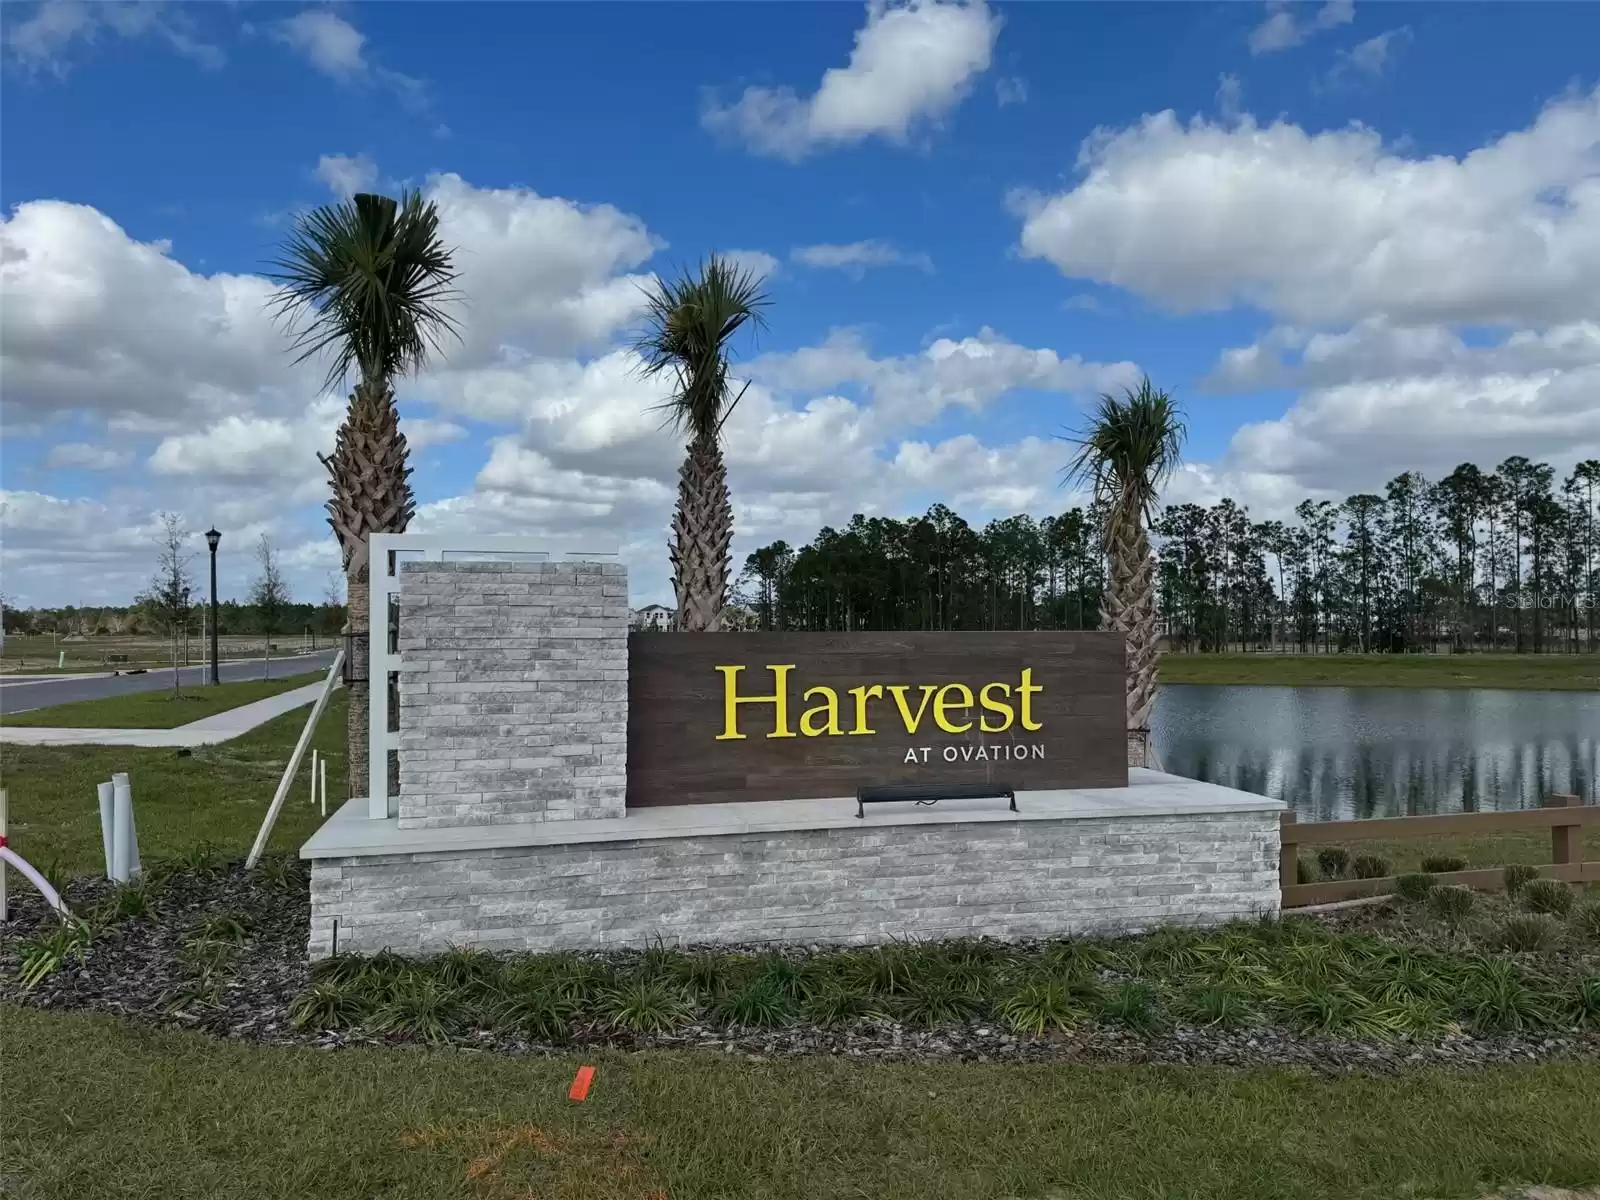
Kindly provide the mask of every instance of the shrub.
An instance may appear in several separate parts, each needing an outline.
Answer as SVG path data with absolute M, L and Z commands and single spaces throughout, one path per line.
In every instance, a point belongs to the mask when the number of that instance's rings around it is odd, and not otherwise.
M 1527 884 L 1539 877 L 1538 869 L 1526 864 L 1513 864 L 1505 868 L 1505 889 L 1510 896 L 1517 896 Z
M 1465 858 L 1456 855 L 1444 854 L 1424 855 L 1420 865 L 1423 872 L 1434 874 L 1450 873 L 1465 870 L 1467 866 L 1467 862 Z
M 473 947 L 457 946 L 440 953 L 427 962 L 425 969 L 445 987 L 454 990 L 475 990 L 491 988 L 498 983 L 504 968 L 502 962 L 486 952 Z
M 1076 1000 L 1067 986 L 1058 980 L 1042 980 L 1023 984 L 1003 999 L 998 1007 L 1002 1019 L 1017 1033 L 1040 1035 L 1051 1029 L 1066 1031 L 1087 1022 L 1089 1014 Z
M 1571 915 L 1572 922 L 1581 935 L 1600 941 L 1600 897 L 1576 906 Z
M 899 1009 L 905 1019 L 931 1027 L 958 1023 L 979 1013 L 983 1006 L 983 997 L 963 984 L 962 980 L 947 973 L 936 973 L 925 977 L 912 979 L 905 990 Z
M 1357 879 L 1369 879 L 1382 878 L 1391 874 L 1392 868 L 1389 860 L 1379 855 L 1371 854 L 1363 854 L 1355 858 L 1351 865 L 1351 872 Z
M 1590 976 L 1576 982 L 1568 998 L 1572 1018 L 1579 1027 L 1589 1029 L 1600 1029 L 1600 976 Z
M 359 1025 L 370 1013 L 369 1001 L 359 987 L 350 981 L 326 980 L 314 984 L 295 998 L 289 1009 L 290 1024 L 294 1029 L 320 1031 L 344 1029 Z
M 1486 1031 L 1517 1032 L 1549 1023 L 1557 1015 L 1548 999 L 1529 987 L 1523 973 L 1515 963 L 1501 959 L 1486 959 L 1473 964 L 1463 979 L 1463 1010 L 1475 1029 Z M 1531 918 L 1512 918 L 1525 921 Z
M 1567 884 L 1559 880 L 1539 878 L 1531 881 L 1524 886 L 1521 893 L 1521 901 L 1530 912 L 1544 914 L 1564 915 L 1572 909 L 1576 898 Z
M 117 886 L 104 903 L 103 915 L 110 920 L 123 920 L 151 916 L 155 910 L 153 890 L 149 883 L 140 877 Z
M 491 1011 L 496 1024 L 513 1028 L 531 1037 L 545 1041 L 559 1041 L 565 1039 L 570 1029 L 570 1022 L 577 1014 L 577 1007 L 548 987 L 535 986 L 531 987 L 509 987 L 501 991 Z
M 756 977 L 737 990 L 726 994 L 714 1005 L 712 1012 L 716 1019 L 728 1025 L 756 1029 L 773 1028 L 791 1023 L 796 1015 L 793 997 L 785 991 L 778 977 L 769 972 Z
M 1328 846 L 1319 850 L 1316 857 L 1319 870 L 1323 878 L 1336 879 L 1344 877 L 1350 866 L 1350 855 L 1347 849 L 1337 846 Z
M 443 1041 L 465 1028 L 469 1012 L 460 995 L 433 977 L 419 973 L 412 973 L 401 977 L 388 999 L 377 1010 L 371 1020 L 372 1028 L 381 1033 L 434 1043 Z
M 1429 909 L 1435 916 L 1452 924 L 1460 923 L 1475 907 L 1477 900 L 1475 893 L 1469 888 L 1459 885 L 1452 885 L 1434 889 L 1428 898 Z
M 803 1013 L 809 1021 L 822 1025 L 844 1024 L 872 1014 L 875 1010 L 868 997 L 862 993 L 834 982 L 824 984 L 808 995 L 803 1004 Z
M 210 874 L 220 870 L 224 863 L 224 857 L 220 848 L 211 842 L 201 842 L 173 856 L 173 861 L 182 869 L 198 874 Z
M 1155 992 L 1151 985 L 1141 982 L 1127 982 L 1115 986 L 1107 991 L 1101 1003 L 1101 1015 L 1112 1021 L 1136 1030 L 1147 1029 L 1156 1023 Z
M 615 972 L 605 963 L 566 954 L 541 956 L 525 964 L 521 969 L 547 979 L 552 990 L 560 997 L 579 1005 L 593 1004 L 614 990 L 617 982 Z
M 715 996 L 731 983 L 731 971 L 727 956 L 711 952 L 703 952 L 682 956 L 673 966 L 673 978 L 681 985 L 701 995 Z
M 1370 1000 L 1343 984 L 1318 984 L 1288 989 L 1279 999 L 1283 1013 L 1292 1022 L 1308 1032 L 1378 1037 L 1391 1035 L 1399 1031 L 1400 1022 L 1382 1014 Z
M 1255 1015 L 1247 995 L 1243 990 L 1225 985 L 1213 985 L 1203 989 L 1188 999 L 1183 1007 L 1184 1015 L 1200 1023 L 1228 1029 L 1240 1027 L 1251 1023 Z
M 93 936 L 85 923 L 69 917 L 50 934 L 40 936 L 22 945 L 19 982 L 24 991 L 30 990 L 73 958 L 81 962 Z
M 263 881 L 274 890 L 287 891 L 292 889 L 303 881 L 304 873 L 296 860 L 285 855 L 264 856 L 257 865 L 257 871 Z
M 1533 952 L 1547 949 L 1557 941 L 1558 928 L 1554 919 L 1546 914 L 1520 914 L 1507 917 L 1500 926 L 1498 941 L 1504 949 L 1514 952 Z
M 617 1028 L 636 1033 L 667 1033 L 684 1024 L 689 1016 L 689 1006 L 681 992 L 661 980 L 634 979 L 608 991 L 600 997 L 601 1012 L 608 1023 Z
M 1432 874 L 1425 872 L 1413 872 L 1399 876 L 1395 883 L 1395 893 L 1400 899 L 1412 902 L 1425 901 L 1436 886 Z
M 1297 859 L 1296 870 L 1297 884 L 1308 884 L 1319 882 L 1321 878 L 1321 874 L 1315 861 L 1302 856 Z
M 228 914 L 214 914 L 203 919 L 199 931 L 199 937 L 206 941 L 238 944 L 246 941 L 247 933 L 245 925 L 237 918 Z

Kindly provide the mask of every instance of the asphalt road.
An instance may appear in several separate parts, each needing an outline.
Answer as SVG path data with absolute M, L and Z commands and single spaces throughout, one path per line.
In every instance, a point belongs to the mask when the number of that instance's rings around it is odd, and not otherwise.
M 67 676 L 49 679 L 8 681 L 0 676 L 0 716 L 74 701 L 103 698 L 173 687 L 173 668 L 153 668 L 142 674 L 117 675 L 89 678 Z M 222 662 L 219 667 L 220 681 L 229 682 L 286 677 L 318 670 L 325 671 L 332 663 L 335 651 L 330 649 L 312 654 L 272 659 L 267 672 L 261 659 Z M 200 687 L 209 679 L 208 666 L 180 668 L 181 686 Z

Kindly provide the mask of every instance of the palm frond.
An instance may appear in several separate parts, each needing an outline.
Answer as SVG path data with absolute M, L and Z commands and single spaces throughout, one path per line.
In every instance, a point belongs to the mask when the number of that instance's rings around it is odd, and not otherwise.
M 366 379 L 388 378 L 421 369 L 432 353 L 441 352 L 444 334 L 459 336 L 457 323 L 446 305 L 455 298 L 453 252 L 440 240 L 437 208 L 410 190 L 398 202 L 386 196 L 359 193 L 345 202 L 320 207 L 300 218 L 268 277 L 279 285 L 271 304 L 293 334 L 298 363 L 332 350 L 327 386 L 335 387 L 355 366 Z
M 1079 481 L 1089 484 L 1096 500 L 1137 508 L 1144 517 L 1152 515 L 1160 487 L 1179 465 L 1186 430 L 1180 409 L 1166 392 L 1154 387 L 1146 376 L 1137 389 L 1126 389 L 1121 397 L 1102 393 L 1087 425 L 1067 439 L 1078 447 L 1063 472 L 1066 482 Z
M 769 303 L 757 276 L 715 253 L 694 272 L 686 272 L 671 280 L 659 280 L 647 289 L 643 329 L 633 343 L 647 377 L 671 372 L 673 391 L 660 407 L 667 414 L 666 423 L 695 439 L 715 437 L 745 391 L 730 396 L 728 346 L 734 335 L 745 326 L 765 328 L 763 310 Z

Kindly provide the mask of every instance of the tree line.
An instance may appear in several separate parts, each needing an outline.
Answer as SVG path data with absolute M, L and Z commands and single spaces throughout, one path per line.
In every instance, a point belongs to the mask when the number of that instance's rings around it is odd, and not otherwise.
M 1595 650 L 1600 570 L 1600 460 L 1583 461 L 1559 483 L 1551 466 L 1514 455 L 1489 472 L 1468 462 L 1434 483 L 1412 470 L 1391 479 L 1381 493 L 1360 493 L 1339 501 L 1307 499 L 1296 508 L 1294 521 L 1253 520 L 1246 507 L 1227 497 L 1210 507 L 1184 503 L 1162 507 L 1152 524 L 1157 560 L 1157 606 L 1168 648 L 1185 651 L 1284 649 L 1307 651 L 1401 652 L 1420 649 Z M 738 596 L 762 629 L 819 630 L 1097 629 L 1105 583 L 1104 512 L 1094 504 L 1040 519 L 1018 514 L 975 527 L 943 504 L 905 520 L 857 515 L 842 529 L 825 528 L 799 549 L 779 540 L 746 556 Z

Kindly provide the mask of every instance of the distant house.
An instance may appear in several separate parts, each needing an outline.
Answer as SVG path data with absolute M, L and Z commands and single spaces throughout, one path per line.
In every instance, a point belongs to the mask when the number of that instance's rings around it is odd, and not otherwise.
M 674 611 L 669 607 L 659 604 L 652 604 L 630 611 L 630 627 L 637 630 L 671 630 L 674 622 Z

